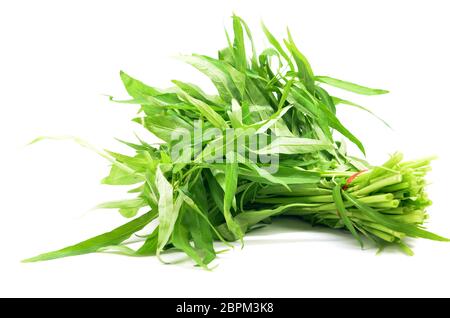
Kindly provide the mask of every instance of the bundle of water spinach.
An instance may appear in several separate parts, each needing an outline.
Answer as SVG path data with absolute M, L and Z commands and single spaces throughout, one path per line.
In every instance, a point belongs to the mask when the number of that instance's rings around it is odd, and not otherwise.
M 100 204 L 100 208 L 114 208 L 131 221 L 113 230 L 69 247 L 25 260 L 31 262 L 96 252 L 111 252 L 133 256 L 155 255 L 163 260 L 166 249 L 182 250 L 198 265 L 206 268 L 216 256 L 215 241 L 231 246 L 232 241 L 243 242 L 245 233 L 283 215 L 296 216 L 312 223 L 349 231 L 360 245 L 373 241 L 377 246 L 396 245 L 410 255 L 412 250 L 403 242 L 406 237 L 423 238 L 440 241 L 449 240 L 425 230 L 423 224 L 427 217 L 426 209 L 431 203 L 425 191 L 425 175 L 430 169 L 431 157 L 414 161 L 404 161 L 400 153 L 393 154 L 383 166 L 372 166 L 364 160 L 347 154 L 343 138 L 356 145 L 363 154 L 365 150 L 360 140 L 342 124 L 336 115 L 336 107 L 354 106 L 369 111 L 356 104 L 329 94 L 324 87 L 331 86 L 362 95 L 386 94 L 386 90 L 374 89 L 326 76 L 315 75 L 309 62 L 299 50 L 288 29 L 286 40 L 278 41 L 263 24 L 263 30 L 271 46 L 258 54 L 247 24 L 239 16 L 232 16 L 234 38 L 227 34 L 228 46 L 218 52 L 218 58 L 195 54 L 179 57 L 208 76 L 217 89 L 217 94 L 209 95 L 195 84 L 174 80 L 173 87 L 162 89 L 149 86 L 123 72 L 119 74 L 131 99 L 111 101 L 139 105 L 138 117 L 134 118 L 161 141 L 150 143 L 138 138 L 137 142 L 124 142 L 135 153 L 131 156 L 110 151 L 101 152 L 112 163 L 110 173 L 102 182 L 109 185 L 129 186 L 136 198 Z M 132 248 L 129 243 L 138 237 L 143 241 L 139 248 Z

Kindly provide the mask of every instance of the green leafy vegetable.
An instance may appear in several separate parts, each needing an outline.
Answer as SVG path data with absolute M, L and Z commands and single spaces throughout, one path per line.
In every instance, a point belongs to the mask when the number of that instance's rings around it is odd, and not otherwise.
M 112 231 L 63 249 L 29 258 L 25 263 L 96 252 L 105 252 L 133 256 L 155 255 L 161 259 L 166 250 L 173 249 L 183 252 L 204 269 L 210 269 L 210 263 L 216 258 L 215 241 L 244 241 L 245 233 L 276 218 L 296 216 L 310 223 L 347 231 L 362 245 L 371 242 L 382 248 L 388 245 L 396 246 L 409 255 L 414 254 L 404 241 L 408 237 L 418 237 L 438 241 L 449 240 L 425 230 L 423 224 L 428 216 L 426 210 L 431 203 L 426 194 L 426 177 L 432 158 L 404 162 L 401 153 L 395 153 L 382 166 L 371 166 L 366 160 L 348 154 L 342 136 L 354 144 L 364 153 L 364 144 L 343 125 L 337 115 L 336 105 L 348 105 L 373 113 L 368 109 L 339 97 L 330 95 L 321 85 L 325 84 L 363 95 L 383 95 L 387 90 L 370 88 L 326 76 L 316 76 L 307 58 L 299 49 L 289 31 L 286 39 L 280 41 L 262 24 L 262 28 L 271 46 L 258 54 L 249 27 L 240 17 L 232 15 L 233 38 L 227 33 L 227 46 L 220 51 L 217 58 L 197 54 L 181 56 L 181 60 L 193 66 L 208 77 L 217 89 L 217 94 L 207 94 L 195 84 L 172 80 L 174 86 L 162 89 L 152 87 L 120 71 L 120 77 L 131 99 L 111 101 L 140 106 L 137 117 L 133 119 L 162 141 L 155 146 L 139 138 L 137 142 L 119 141 L 134 151 L 133 155 L 98 150 L 78 138 L 66 137 L 50 139 L 70 139 L 106 158 L 111 164 L 109 175 L 102 180 L 103 184 L 132 186 L 128 192 L 136 196 L 131 199 L 102 203 L 99 208 L 116 209 L 125 217 L 134 219 Z M 156 226 L 148 236 L 138 236 L 141 246 L 132 250 L 128 239 L 153 221 Z M 151 209 L 148 213 L 138 216 L 140 209 Z M 335 131 L 342 135 L 335 139 Z M 35 142 L 49 137 L 39 137 Z

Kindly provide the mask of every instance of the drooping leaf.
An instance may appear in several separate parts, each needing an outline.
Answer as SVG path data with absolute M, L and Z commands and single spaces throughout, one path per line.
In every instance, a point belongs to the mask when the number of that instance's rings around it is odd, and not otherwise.
M 389 128 L 392 128 L 387 122 L 373 112 L 369 109 L 360 105 L 357 104 L 350 101 L 335 97 L 332 97 L 333 100 L 335 104 L 340 104 L 352 106 L 367 112 L 379 120 L 385 125 Z
M 206 269 L 208 269 L 207 265 L 204 263 L 202 258 L 198 251 L 193 248 L 190 243 L 190 239 L 189 232 L 186 226 L 182 222 L 181 216 L 176 223 L 172 236 L 172 241 L 175 247 L 181 250 L 185 253 L 192 259 L 200 266 Z
M 71 246 L 55 251 L 38 255 L 38 256 L 23 260 L 23 262 L 32 262 L 48 260 L 70 256 L 86 254 L 95 252 L 104 247 L 120 244 L 127 239 L 134 233 L 142 229 L 146 225 L 156 218 L 158 211 L 155 210 L 147 213 L 113 230 L 109 232 L 99 235 L 75 245 Z
M 316 75 L 315 80 L 338 88 L 359 94 L 364 95 L 377 95 L 389 93 L 389 91 L 381 89 L 370 88 L 356 84 L 346 81 L 341 80 L 326 76 L 317 76 Z
M 336 184 L 336 185 L 333 189 L 333 198 L 337 208 L 338 213 L 342 220 L 342 221 L 346 227 L 351 233 L 359 243 L 361 246 L 362 249 L 363 247 L 363 242 L 357 231 L 354 226 L 351 219 L 348 217 L 348 213 L 343 202 L 341 192 L 341 186 L 340 184 Z
M 235 195 L 237 187 L 238 175 L 238 164 L 236 159 L 232 159 L 232 162 L 226 162 L 225 179 L 224 200 L 223 207 L 225 220 L 228 227 L 231 232 L 238 238 L 242 241 L 243 235 L 242 231 L 239 225 L 234 221 L 233 216 L 231 212 L 231 208 L 233 200 L 235 200 Z
M 174 196 L 173 189 L 172 185 L 168 182 L 164 175 L 159 166 L 158 165 L 156 172 L 156 177 L 155 181 L 158 189 L 159 194 L 158 207 L 159 213 L 158 217 L 159 223 L 158 239 L 157 252 L 157 256 L 162 251 L 169 240 L 172 234 L 174 227 L 176 221 L 177 221 L 179 210 L 181 206 L 182 201 L 178 198 L 174 204 Z

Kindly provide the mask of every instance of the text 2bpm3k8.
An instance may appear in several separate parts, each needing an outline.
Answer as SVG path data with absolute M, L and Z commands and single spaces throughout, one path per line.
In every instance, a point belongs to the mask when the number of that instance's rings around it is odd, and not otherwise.
M 176 306 L 176 313 L 200 313 L 206 316 L 207 315 L 212 312 L 231 313 L 270 313 L 274 311 L 273 303 L 267 302 L 220 302 L 218 307 L 210 304 L 191 304 L 184 302 Z

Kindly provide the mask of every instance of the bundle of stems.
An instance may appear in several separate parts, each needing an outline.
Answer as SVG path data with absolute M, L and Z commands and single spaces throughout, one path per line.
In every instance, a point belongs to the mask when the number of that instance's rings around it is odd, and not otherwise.
M 421 237 L 436 240 L 447 240 L 439 236 L 422 230 L 420 226 L 428 218 L 425 210 L 431 203 L 425 191 L 426 182 L 424 178 L 426 173 L 430 168 L 430 162 L 433 158 L 407 162 L 403 162 L 401 153 L 396 153 L 384 165 L 357 172 L 323 172 L 320 183 L 310 184 L 297 184 L 291 186 L 291 191 L 287 191 L 281 185 L 272 185 L 260 186 L 249 201 L 249 205 L 255 210 L 267 209 L 269 211 L 282 210 L 279 214 L 298 216 L 314 224 L 321 224 L 334 228 L 344 228 L 350 231 L 362 246 L 363 242 L 362 236 L 372 241 L 381 248 L 388 243 L 396 244 L 408 254 L 412 255 L 412 250 L 402 241 L 406 237 Z
M 131 100 L 112 100 L 116 102 L 139 105 L 138 117 L 134 119 L 162 141 L 154 145 L 141 139 L 134 143 L 123 141 L 135 154 L 129 155 L 108 151 L 100 152 L 112 163 L 110 173 L 102 182 L 106 184 L 133 186 L 129 192 L 135 194 L 136 198 L 104 203 L 99 208 L 114 208 L 131 221 L 111 231 L 66 248 L 31 258 L 25 261 L 37 261 L 96 252 L 111 252 L 134 256 L 155 255 L 162 259 L 165 250 L 176 249 L 185 252 L 196 264 L 205 268 L 216 256 L 214 242 L 220 240 L 225 244 L 237 240 L 243 242 L 245 233 L 263 224 L 269 224 L 271 219 L 285 215 L 297 216 L 309 222 L 349 231 L 361 245 L 369 240 L 381 247 L 391 244 L 398 245 L 409 254 L 413 253 L 404 242 L 405 237 L 419 237 L 441 241 L 448 239 L 424 230 L 423 224 L 427 217 L 426 209 L 431 203 L 425 192 L 425 176 L 430 167 L 431 158 L 404 162 L 401 153 L 396 153 L 382 166 L 372 166 L 364 160 L 347 154 L 344 138 L 357 146 L 364 155 L 365 150 L 361 141 L 342 124 L 336 114 L 337 108 L 350 106 L 371 112 L 366 108 L 328 93 L 324 86 L 332 86 L 362 95 L 386 94 L 386 90 L 369 88 L 327 76 L 315 75 L 308 60 L 299 50 L 288 29 L 286 40 L 279 42 L 263 24 L 263 31 L 272 46 L 258 54 L 247 24 L 239 16 L 232 16 L 234 40 L 227 33 L 228 47 L 219 51 L 218 59 L 197 54 L 179 57 L 209 77 L 217 89 L 217 94 L 207 94 L 198 85 L 174 80 L 172 88 L 160 89 L 149 86 L 123 72 L 119 73 Z M 136 233 L 144 243 L 135 250 L 127 244 Z M 269 141 L 265 144 L 251 142 L 252 138 Z

